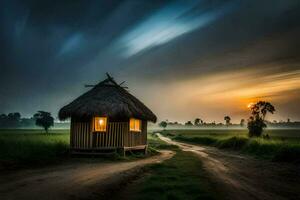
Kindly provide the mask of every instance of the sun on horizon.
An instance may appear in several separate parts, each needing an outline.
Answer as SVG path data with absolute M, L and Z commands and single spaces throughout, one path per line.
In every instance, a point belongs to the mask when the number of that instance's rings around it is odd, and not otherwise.
M 250 108 L 255 104 L 252 102 L 248 104 L 247 107 Z

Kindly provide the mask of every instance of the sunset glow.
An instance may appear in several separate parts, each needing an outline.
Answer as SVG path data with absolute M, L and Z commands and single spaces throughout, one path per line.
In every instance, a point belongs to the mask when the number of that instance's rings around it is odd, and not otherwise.
M 250 103 L 246 106 L 249 108 L 251 108 L 254 104 L 255 103 Z

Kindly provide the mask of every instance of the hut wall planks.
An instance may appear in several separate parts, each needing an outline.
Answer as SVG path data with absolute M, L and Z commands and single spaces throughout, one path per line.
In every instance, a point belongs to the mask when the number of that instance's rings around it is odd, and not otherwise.
M 124 146 L 127 147 L 132 147 L 136 146 L 145 145 L 147 144 L 147 121 L 142 121 L 142 125 L 141 132 L 137 132 L 129 131 L 129 129 L 128 128 L 126 132 L 124 132 Z
M 85 122 L 77 122 L 71 121 L 71 130 L 70 141 L 70 145 L 72 149 L 88 149 L 92 147 L 92 135 L 90 134 L 92 129 L 91 123 Z
M 107 132 L 93 132 L 92 127 L 92 123 L 88 122 L 78 122 L 74 120 L 71 120 L 71 135 L 70 139 L 71 149 L 102 149 L 130 147 L 138 146 L 147 144 L 147 121 L 142 121 L 142 128 L 141 132 L 135 132 L 129 131 L 129 122 L 108 122 Z

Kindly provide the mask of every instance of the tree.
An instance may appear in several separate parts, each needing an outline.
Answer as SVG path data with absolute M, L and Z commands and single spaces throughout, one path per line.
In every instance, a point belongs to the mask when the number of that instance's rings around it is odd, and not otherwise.
M 240 124 L 241 127 L 244 127 L 245 125 L 245 119 L 241 119 Z
M 229 126 L 230 124 L 231 118 L 229 116 L 225 116 L 224 119 L 226 123 L 226 126 Z
M 6 126 L 7 120 L 7 115 L 5 114 L 1 114 L 0 117 L 0 126 L 1 128 Z
M 247 126 L 249 131 L 249 136 L 252 137 L 254 136 L 259 137 L 262 135 L 263 131 L 263 129 L 267 127 L 266 123 L 265 122 L 265 118 L 268 112 L 272 114 L 275 112 L 275 108 L 271 103 L 263 101 L 260 101 L 255 104 L 254 104 L 250 107 L 251 111 L 251 115 L 249 119 L 248 118 L 248 122 Z
M 159 124 L 159 126 L 163 128 L 165 131 L 165 129 L 167 126 L 168 125 L 166 121 L 161 121 Z
M 203 124 L 203 120 L 199 119 L 201 118 L 196 118 L 194 121 L 194 125 L 198 126 L 202 124 Z
M 17 112 L 13 113 L 9 113 L 6 118 L 6 124 L 4 124 L 8 127 L 18 127 L 20 124 L 21 114 Z
M 187 121 L 185 124 L 185 125 L 190 126 L 192 126 L 193 125 L 191 121 Z
M 47 133 L 48 133 L 48 129 L 52 126 L 54 125 L 54 119 L 51 115 L 51 113 L 43 111 L 39 111 L 35 114 L 34 115 L 34 119 L 36 120 L 35 123 L 36 125 L 44 128 L 46 132 Z

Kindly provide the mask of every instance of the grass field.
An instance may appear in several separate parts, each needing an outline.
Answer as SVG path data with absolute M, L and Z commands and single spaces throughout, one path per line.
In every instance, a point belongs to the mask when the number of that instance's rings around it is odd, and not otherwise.
M 185 129 L 187 130 L 182 129 L 166 130 L 167 132 L 172 134 L 173 133 L 177 135 L 181 135 L 186 137 L 205 136 L 216 137 L 221 138 L 219 137 L 240 136 L 247 136 L 249 130 L 245 129 L 232 129 L 228 128 L 230 129 Z M 266 129 L 263 134 L 268 134 L 271 138 L 276 139 L 282 139 L 284 140 L 289 139 L 296 140 L 300 140 L 300 129 Z
M 40 130 L 26 130 L 11 129 L 9 130 L 0 130 L 0 160 L 3 165 L 21 165 L 25 164 L 36 165 L 45 164 L 58 161 L 68 156 L 69 142 L 69 130 L 55 130 L 51 131 L 47 135 Z
M 264 134 L 268 134 L 270 138 L 248 138 L 247 134 L 247 130 L 239 129 L 215 129 L 206 130 L 200 129 L 198 130 L 170 130 L 162 131 L 162 135 L 163 134 L 172 138 L 176 140 L 197 144 L 214 146 L 222 149 L 226 149 L 237 150 L 243 153 L 247 153 L 258 157 L 259 158 L 270 159 L 275 161 L 300 162 L 300 130 L 294 129 L 270 129 L 265 130 Z

